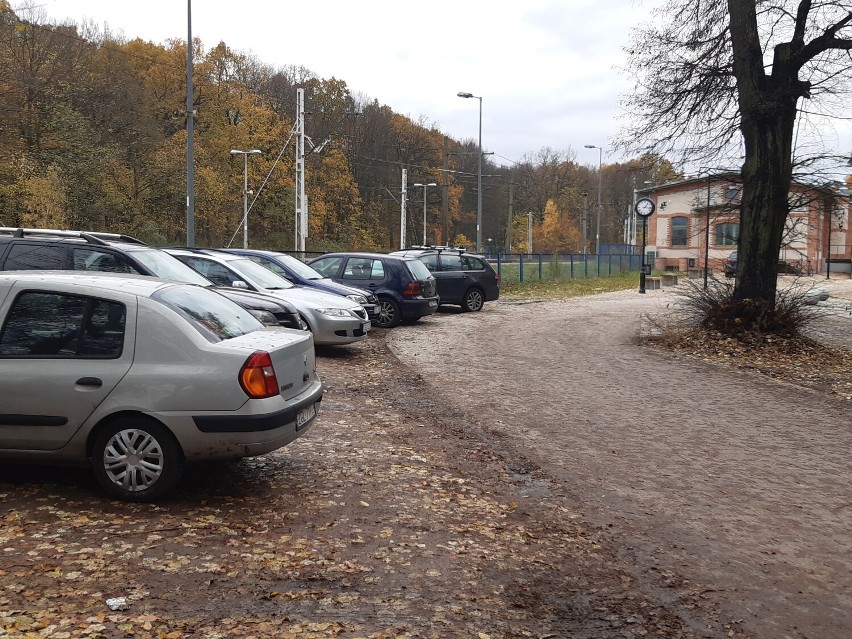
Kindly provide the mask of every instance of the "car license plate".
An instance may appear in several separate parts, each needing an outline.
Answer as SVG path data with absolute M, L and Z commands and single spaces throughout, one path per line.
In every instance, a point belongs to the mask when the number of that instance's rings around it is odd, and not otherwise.
M 312 404 L 298 412 L 296 418 L 296 430 L 300 429 L 307 423 L 316 416 L 316 404 Z
M 430 309 L 431 308 L 437 308 L 438 306 L 438 302 L 433 300 L 429 302 Z
M 371 330 L 371 322 L 366 322 L 361 325 L 361 331 L 364 332 Z

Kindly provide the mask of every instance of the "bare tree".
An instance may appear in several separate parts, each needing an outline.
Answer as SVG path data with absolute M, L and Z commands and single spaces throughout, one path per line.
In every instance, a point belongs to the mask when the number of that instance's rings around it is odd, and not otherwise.
M 770 310 L 774 308 L 777 282 L 776 262 L 789 209 L 788 199 L 793 173 L 795 128 L 811 113 L 831 114 L 832 109 L 839 109 L 852 72 L 852 11 L 847 0 L 670 0 L 659 10 L 655 24 L 638 30 L 629 53 L 636 84 L 625 105 L 635 117 L 626 128 L 626 147 L 669 154 L 677 151 L 686 160 L 707 164 L 733 161 L 744 153 L 738 272 L 733 299 L 746 307 L 745 300 Z M 799 102 L 810 99 L 807 111 Z

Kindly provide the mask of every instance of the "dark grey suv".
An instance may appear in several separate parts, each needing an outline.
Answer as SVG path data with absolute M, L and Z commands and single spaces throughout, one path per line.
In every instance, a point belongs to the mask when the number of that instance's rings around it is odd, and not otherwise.
M 394 252 L 390 254 L 419 258 L 435 277 L 441 304 L 459 305 L 465 311 L 480 311 L 486 301 L 495 301 L 500 297 L 499 276 L 484 257 L 467 253 L 464 249 L 421 247 L 414 247 L 406 250 Z
M 150 246 L 130 236 L 107 233 L 0 227 L 0 271 L 21 270 L 62 270 L 116 272 L 152 276 L 209 287 L 243 307 L 265 324 L 307 330 L 307 326 L 293 307 L 286 302 L 272 296 L 235 288 L 214 286 L 212 282 L 164 251 Z

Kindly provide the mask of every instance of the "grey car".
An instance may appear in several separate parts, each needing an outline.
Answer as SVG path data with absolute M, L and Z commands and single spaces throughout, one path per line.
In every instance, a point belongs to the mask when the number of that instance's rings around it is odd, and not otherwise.
M 370 320 L 375 321 L 378 315 L 378 299 L 371 291 L 341 284 L 323 276 L 311 267 L 294 256 L 282 252 L 265 250 L 247 249 L 218 249 L 218 250 L 245 256 L 295 284 L 346 297 L 362 305 L 367 312 Z
M 246 257 L 213 250 L 178 248 L 166 248 L 165 251 L 219 285 L 235 287 L 278 296 L 296 308 L 313 334 L 315 343 L 319 345 L 346 345 L 366 339 L 372 325 L 364 308 L 349 298 L 298 286 Z
M 313 341 L 310 332 L 276 327 L 267 329 L 245 309 L 208 288 L 147 277 L 111 274 L 35 271 L 0 273 L 0 460 L 90 464 L 99 482 L 110 495 L 130 501 L 148 501 L 164 495 L 178 480 L 185 462 L 255 456 L 280 448 L 306 433 L 314 422 L 324 388 L 316 373 Z
M 307 330 L 307 326 L 300 318 L 295 309 L 280 298 L 228 287 L 216 287 L 208 280 L 175 258 L 132 237 L 112 233 L 0 227 L 0 270 L 55 270 L 98 271 L 145 275 L 208 286 L 247 309 L 265 324 Z

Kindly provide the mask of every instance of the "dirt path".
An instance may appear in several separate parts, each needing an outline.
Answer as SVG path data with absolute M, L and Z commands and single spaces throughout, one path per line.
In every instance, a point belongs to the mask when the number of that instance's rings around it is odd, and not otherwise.
M 852 422 L 849 405 L 791 386 L 713 365 L 675 358 L 636 344 L 641 312 L 661 312 L 672 299 L 664 290 L 642 296 L 630 291 L 567 301 L 526 304 L 500 302 L 477 314 L 445 314 L 387 338 L 393 351 L 419 371 L 446 403 L 486 432 L 502 440 L 513 456 L 527 460 L 531 478 L 553 486 L 554 498 L 580 504 L 587 520 L 608 528 L 620 543 L 622 556 L 635 565 L 635 575 L 650 587 L 689 583 L 723 611 L 723 623 L 759 637 L 847 638 L 852 635 Z

